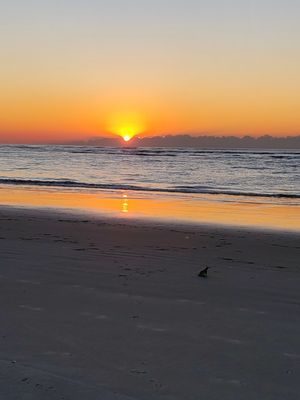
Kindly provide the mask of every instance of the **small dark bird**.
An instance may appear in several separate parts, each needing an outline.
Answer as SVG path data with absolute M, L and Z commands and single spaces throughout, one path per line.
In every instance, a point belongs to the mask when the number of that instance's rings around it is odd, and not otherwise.
M 205 268 L 199 272 L 198 276 L 203 278 L 207 278 L 207 274 L 208 270 L 209 267 L 207 267 Z

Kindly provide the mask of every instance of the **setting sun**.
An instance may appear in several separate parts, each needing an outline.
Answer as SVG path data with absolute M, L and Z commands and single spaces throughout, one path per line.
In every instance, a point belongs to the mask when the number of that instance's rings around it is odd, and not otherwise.
M 125 142 L 129 142 L 131 139 L 130 135 L 124 135 L 123 138 Z
M 123 112 L 119 113 L 114 113 L 110 115 L 107 126 L 108 131 L 121 137 L 122 137 L 125 142 L 129 142 L 132 138 L 141 133 L 145 131 L 146 126 L 143 117 L 139 113 L 135 112 Z

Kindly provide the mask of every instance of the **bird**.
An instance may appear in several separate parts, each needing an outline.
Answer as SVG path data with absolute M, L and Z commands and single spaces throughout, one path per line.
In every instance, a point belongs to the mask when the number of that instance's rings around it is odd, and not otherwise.
M 209 267 L 207 267 L 205 268 L 199 272 L 198 276 L 203 278 L 207 278 L 207 274 Z

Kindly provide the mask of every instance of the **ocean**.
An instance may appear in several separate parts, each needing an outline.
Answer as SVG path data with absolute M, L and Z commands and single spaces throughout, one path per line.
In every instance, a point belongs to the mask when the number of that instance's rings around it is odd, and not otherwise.
M 149 148 L 110 148 L 67 146 L 39 146 L 17 145 L 1 145 L 0 150 L 0 185 L 34 186 L 99 189 L 133 190 L 147 192 L 162 192 L 204 194 L 220 194 L 236 196 L 300 199 L 300 151 L 216 150 Z
M 117 189 L 122 190 L 133 190 L 147 192 L 165 192 L 193 194 L 202 194 L 256 197 L 266 197 L 275 201 L 282 198 L 295 200 L 300 199 L 300 151 L 218 150 L 151 148 L 110 148 L 67 146 L 8 145 L 1 145 L 0 150 L 0 185 L 6 185 L 56 187 L 107 190 Z

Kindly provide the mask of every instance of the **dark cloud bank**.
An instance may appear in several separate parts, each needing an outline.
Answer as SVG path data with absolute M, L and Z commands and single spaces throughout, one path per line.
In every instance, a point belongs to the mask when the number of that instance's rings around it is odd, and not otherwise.
M 255 138 L 250 136 L 239 137 L 233 136 L 201 136 L 179 135 L 168 135 L 166 136 L 159 136 L 139 138 L 133 138 L 127 146 L 134 147 L 156 147 L 187 148 L 221 149 L 234 149 L 247 148 L 270 149 L 300 149 L 300 136 L 288 137 L 275 137 L 267 135 Z M 67 144 L 81 145 L 100 146 L 109 147 L 124 146 L 124 141 L 120 138 L 110 138 L 96 137 L 85 141 L 80 141 L 69 143 Z

